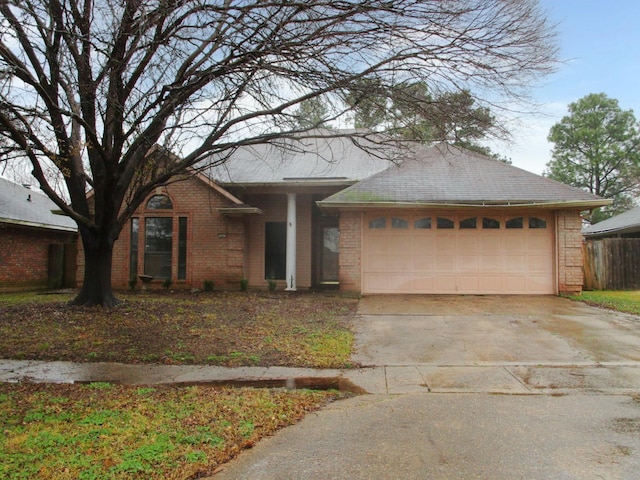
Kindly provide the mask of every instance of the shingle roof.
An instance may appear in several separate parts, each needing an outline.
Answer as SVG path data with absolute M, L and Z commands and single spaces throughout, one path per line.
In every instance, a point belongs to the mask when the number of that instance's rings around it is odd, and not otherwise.
M 388 168 L 390 161 L 385 158 L 378 158 L 358 146 L 349 138 L 341 137 L 332 137 L 329 132 L 326 136 L 290 142 L 288 148 L 266 144 L 262 144 L 240 148 L 222 165 L 207 170 L 205 174 L 222 185 L 272 185 L 285 184 L 297 181 L 334 183 L 348 185 Z M 359 141 L 372 146 L 366 139 L 359 139 Z
M 640 231 L 640 207 L 636 207 L 636 208 L 584 228 L 582 233 L 586 237 L 592 237 L 601 236 L 609 234 L 626 233 Z
M 77 231 L 76 223 L 69 217 L 52 213 L 52 210 L 60 210 L 46 195 L 21 185 L 16 184 L 0 177 L 0 222 L 74 232 Z
M 479 154 L 444 144 L 429 147 L 425 146 L 416 147 L 411 155 L 402 162 L 333 195 L 318 204 L 325 206 L 376 205 L 385 204 L 492 205 L 570 204 L 574 206 L 596 206 L 611 203 L 592 194 L 506 164 Z

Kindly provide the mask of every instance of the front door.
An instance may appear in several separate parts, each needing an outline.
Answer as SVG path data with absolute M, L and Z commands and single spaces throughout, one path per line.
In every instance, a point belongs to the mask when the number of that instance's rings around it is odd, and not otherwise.
M 339 281 L 338 260 L 339 262 L 339 237 L 338 216 L 316 216 L 314 236 L 314 265 L 315 269 L 314 282 L 316 286 L 337 286 Z

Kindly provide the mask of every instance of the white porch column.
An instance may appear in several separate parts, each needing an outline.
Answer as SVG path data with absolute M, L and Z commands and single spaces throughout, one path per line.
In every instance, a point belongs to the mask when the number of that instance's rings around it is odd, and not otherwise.
M 287 226 L 286 249 L 286 291 L 296 291 L 296 240 L 297 236 L 296 213 L 296 193 L 287 193 Z

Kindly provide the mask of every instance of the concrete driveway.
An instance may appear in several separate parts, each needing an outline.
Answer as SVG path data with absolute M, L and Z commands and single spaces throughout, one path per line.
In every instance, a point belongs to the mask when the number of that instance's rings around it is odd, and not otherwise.
M 549 365 L 583 365 L 632 362 L 640 361 L 640 324 L 637 317 L 595 308 L 563 298 L 547 296 L 535 297 L 495 296 L 372 296 L 361 299 L 356 326 L 357 336 L 355 361 L 365 365 L 481 365 L 488 364 Z
M 372 394 L 337 402 L 256 446 L 222 469 L 214 478 L 222 480 L 237 479 L 462 479 L 510 480 L 515 479 L 636 479 L 640 470 L 640 317 L 615 313 L 555 297 L 378 296 L 361 299 L 357 323 L 357 351 L 353 359 L 368 367 L 344 372 L 346 377 Z
M 562 298 L 549 296 L 372 296 L 361 299 L 356 325 L 356 351 L 353 360 L 377 373 L 384 370 L 385 388 L 373 378 L 363 388 L 376 393 L 412 393 L 426 390 L 436 392 L 534 393 L 562 393 L 568 390 L 615 391 L 619 393 L 635 391 L 640 384 L 640 319 L 636 316 L 612 312 Z

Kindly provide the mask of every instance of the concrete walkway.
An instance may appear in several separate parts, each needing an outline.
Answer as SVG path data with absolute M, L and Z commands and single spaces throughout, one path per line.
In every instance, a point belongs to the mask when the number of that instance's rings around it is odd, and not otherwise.
M 432 365 L 384 366 L 347 370 L 315 369 L 303 369 L 280 367 L 250 367 L 232 368 L 207 366 L 133 365 L 114 363 L 88 363 L 0 360 L 0 382 L 73 383 L 106 382 L 139 385 L 164 384 L 224 384 L 271 387 L 335 389 L 372 394 L 451 393 L 478 393 L 532 395 L 563 394 L 588 392 L 621 395 L 640 394 L 640 362 L 628 363 L 565 365 L 523 365 L 517 364 L 461 366 Z

